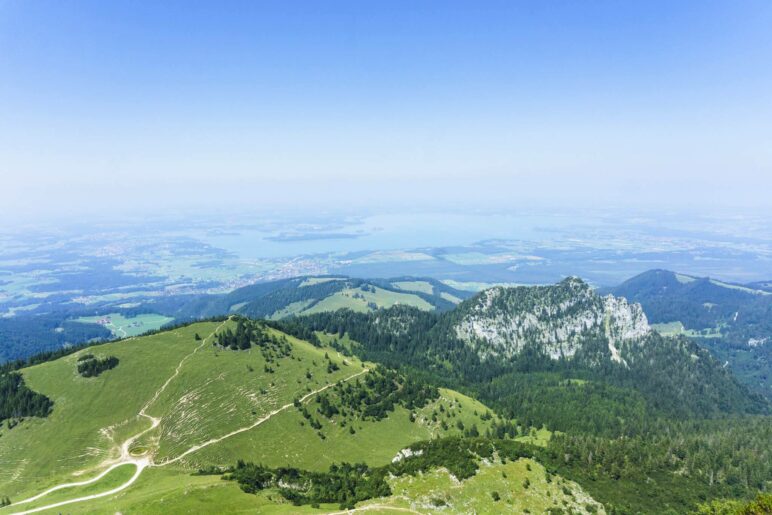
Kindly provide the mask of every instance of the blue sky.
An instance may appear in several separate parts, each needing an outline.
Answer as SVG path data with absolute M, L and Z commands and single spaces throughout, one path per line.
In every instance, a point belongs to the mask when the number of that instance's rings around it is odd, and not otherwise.
M 51 214 L 105 210 L 136 212 L 156 208 L 323 206 L 339 203 L 368 207 L 455 204 L 478 206 L 554 205 L 665 206 L 770 208 L 772 169 L 772 1 L 618 2 L 320 2 L 105 2 L 0 0 L 0 214 Z

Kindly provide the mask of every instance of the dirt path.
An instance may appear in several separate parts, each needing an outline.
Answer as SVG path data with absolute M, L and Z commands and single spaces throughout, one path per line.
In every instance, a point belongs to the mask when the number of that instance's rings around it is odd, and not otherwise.
M 100 480 L 106 475 L 116 468 L 128 464 L 126 463 L 117 463 L 112 465 L 96 476 L 88 480 L 57 485 L 35 496 L 14 503 L 14 505 L 18 505 L 33 502 L 49 494 L 59 490 L 69 488 L 81 486 L 85 486 Z
M 128 481 L 117 487 L 108 491 L 72 499 L 66 500 L 51 504 L 19 512 L 13 512 L 17 515 L 22 515 L 52 509 L 66 505 L 95 499 L 112 495 L 121 491 L 127 488 L 136 481 L 144 469 L 148 465 L 147 461 L 142 465 L 135 463 L 137 468 L 133 476 Z M 127 463 L 121 463 L 112 467 L 97 477 L 91 480 L 79 483 L 73 483 L 65 485 L 60 485 L 51 489 L 43 494 L 36 496 L 38 498 L 55 490 L 72 486 L 79 486 L 95 482 L 111 470 L 117 466 L 125 465 Z M 31 498 L 13 505 L 20 504 L 23 502 L 29 502 L 35 498 Z
M 209 440 L 201 444 L 196 445 L 190 448 L 175 458 L 167 460 L 154 466 L 162 467 L 180 460 L 190 454 L 208 446 L 222 441 L 233 436 L 250 430 L 264 423 L 277 414 L 294 406 L 294 402 L 285 405 L 270 412 L 265 416 L 248 426 L 243 427 L 233 431 L 223 436 Z M 298 400 L 302 403 L 311 397 L 328 389 L 340 383 L 348 381 L 368 372 L 370 370 L 366 368 L 355 374 L 308 393 Z
M 102 472 L 93 478 L 88 480 L 57 485 L 37 495 L 11 504 L 11 506 L 17 506 L 35 501 L 55 491 L 73 487 L 84 486 L 98 481 L 112 470 L 122 465 L 132 464 L 137 467 L 135 474 L 125 483 L 107 492 L 86 496 L 20 512 L 13 512 L 18 514 L 31 513 L 54 508 L 68 504 L 94 499 L 119 492 L 134 483 L 144 469 L 152 464 L 149 458 L 145 457 L 140 458 L 131 456 L 129 449 L 136 440 L 159 425 L 160 418 L 152 417 L 144 412 L 153 404 L 174 378 L 178 376 L 183 365 L 190 357 L 201 349 L 222 327 L 229 319 L 224 321 L 191 352 L 183 358 L 177 366 L 174 372 L 154 394 L 151 398 L 139 411 L 138 416 L 148 418 L 151 423 L 149 427 L 127 439 L 120 447 L 120 458 L 106 462 L 107 468 Z
M 126 489 L 138 479 L 144 469 L 148 467 L 162 467 L 178 461 L 188 455 L 208 446 L 222 441 L 233 436 L 250 430 L 264 423 L 274 416 L 294 406 L 294 402 L 286 404 L 270 412 L 250 425 L 235 430 L 220 437 L 193 446 L 178 456 L 158 464 L 154 463 L 150 457 L 135 457 L 130 454 L 130 447 L 135 441 L 148 432 L 156 428 L 160 424 L 161 419 L 147 414 L 146 410 L 156 401 L 173 379 L 178 376 L 185 362 L 205 345 L 209 339 L 217 333 L 228 320 L 221 324 L 192 351 L 181 360 L 174 372 L 154 394 L 150 400 L 139 411 L 138 416 L 147 418 L 151 423 L 149 427 L 127 439 L 120 447 L 120 457 L 105 464 L 110 465 L 95 477 L 88 480 L 57 485 L 37 495 L 12 504 L 11 506 L 16 506 L 33 502 L 53 492 L 68 488 L 83 486 L 97 482 L 114 469 L 123 465 L 132 464 L 136 466 L 136 470 L 133 476 L 125 483 L 108 491 L 67 500 L 19 512 L 13 514 L 20 515 L 38 512 L 70 504 L 87 501 L 112 495 Z M 370 369 L 366 368 L 357 373 L 308 393 L 300 398 L 299 402 L 303 403 L 313 396 L 318 394 L 340 383 L 348 381 L 367 373 Z
M 369 505 L 357 508 L 335 512 L 330 512 L 325 515 L 348 515 L 353 514 L 358 512 L 362 512 L 376 510 L 384 510 L 409 513 L 423 515 L 423 513 L 409 508 L 405 508 L 386 505 L 377 504 Z

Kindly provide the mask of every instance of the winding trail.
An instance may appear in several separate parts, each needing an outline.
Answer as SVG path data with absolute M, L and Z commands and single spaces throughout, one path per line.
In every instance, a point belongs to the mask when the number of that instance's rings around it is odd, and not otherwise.
M 384 510 L 424 515 L 423 513 L 412 509 L 381 504 L 373 504 L 341 511 L 327 513 L 326 515 L 348 515 L 361 512 L 376 510 Z
M 33 502 L 47 495 L 56 491 L 68 488 L 83 486 L 85 486 L 98 481 L 115 469 L 129 463 L 115 463 L 96 476 L 88 480 L 57 485 L 41 493 L 34 496 L 15 503 L 13 504 L 16 505 Z
M 127 488 L 136 481 L 144 469 L 147 465 L 147 463 L 143 466 L 137 465 L 137 468 L 133 476 L 125 483 L 113 489 L 108 491 L 72 499 L 66 500 L 20 512 L 14 512 L 18 515 L 21 515 L 38 512 L 55 508 L 66 505 L 95 499 L 112 495 L 121 491 Z M 103 473 L 98 477 L 88 481 L 78 484 L 60 485 L 61 488 L 72 486 L 80 486 L 83 484 L 93 483 L 105 474 Z M 31 498 L 13 505 L 20 504 L 22 502 L 29 502 L 34 498 Z M 106 473 L 116 467 L 113 466 L 105 472 Z M 125 465 L 127 463 L 120 463 L 115 466 Z M 45 493 L 58 489 L 56 486 L 54 488 Z M 35 497 L 40 498 L 40 495 Z
M 151 423 L 149 427 L 127 439 L 120 447 L 120 455 L 117 459 L 106 462 L 109 466 L 102 472 L 89 480 L 60 484 L 32 497 L 15 502 L 10 506 L 16 506 L 33 502 L 53 492 L 63 489 L 88 485 L 97 482 L 111 471 L 120 466 L 133 463 L 137 469 L 135 473 L 128 481 L 112 490 L 48 505 L 20 512 L 13 512 L 18 515 L 37 512 L 58 507 L 63 505 L 95 499 L 104 496 L 108 496 L 121 491 L 133 484 L 145 468 L 152 465 L 151 460 L 147 457 L 138 458 L 131 455 L 130 450 L 131 445 L 139 438 L 159 425 L 161 420 L 146 413 L 147 409 L 153 404 L 168 386 L 174 378 L 178 376 L 185 362 L 205 345 L 230 319 L 226 319 L 219 325 L 191 352 L 184 357 L 176 367 L 174 372 L 153 395 L 149 401 L 141 408 L 137 416 L 147 418 Z
M 218 443 L 237 434 L 248 431 L 262 424 L 274 416 L 294 406 L 294 402 L 285 405 L 270 412 L 265 416 L 248 426 L 243 427 L 233 431 L 221 437 L 215 438 L 194 446 L 190 448 L 175 458 L 162 462 L 154 466 L 162 467 L 180 460 L 186 456 L 201 449 L 213 444 Z M 311 392 L 310 392 L 298 400 L 302 403 L 309 398 L 330 388 L 338 384 L 355 378 L 370 371 L 366 368 L 356 374 L 327 385 Z
M 179 374 L 185 362 L 202 348 L 230 319 L 223 322 L 211 333 L 191 352 L 180 361 L 174 372 L 154 394 L 148 402 L 138 412 L 137 417 L 146 417 L 150 422 L 150 426 L 125 440 L 120 447 L 120 456 L 116 459 L 105 462 L 108 467 L 96 476 L 87 480 L 56 485 L 41 493 L 23 500 L 10 504 L 16 506 L 33 502 L 53 492 L 69 488 L 89 485 L 98 481 L 118 467 L 130 464 L 136 466 L 136 471 L 128 481 L 108 491 L 66 500 L 51 504 L 13 513 L 17 515 L 23 515 L 56 508 L 70 504 L 83 502 L 113 495 L 131 486 L 139 477 L 145 468 L 152 467 L 162 467 L 179 461 L 186 456 L 206 447 L 236 435 L 250 430 L 264 423 L 276 415 L 294 406 L 294 402 L 286 404 L 270 412 L 250 425 L 235 430 L 220 437 L 193 446 L 178 456 L 156 464 L 150 456 L 135 457 L 130 454 L 131 445 L 142 436 L 160 425 L 161 419 L 147 414 L 146 410 L 155 402 L 167 387 Z M 324 386 L 308 393 L 299 399 L 301 403 L 318 394 L 340 383 L 348 381 L 369 372 L 370 368 L 364 368 L 362 371 Z

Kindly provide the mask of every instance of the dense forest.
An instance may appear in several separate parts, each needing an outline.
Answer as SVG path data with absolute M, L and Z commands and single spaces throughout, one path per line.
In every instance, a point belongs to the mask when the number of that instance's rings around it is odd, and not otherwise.
M 541 461 L 554 467 L 563 475 L 579 482 L 599 500 L 632 511 L 655 501 L 673 506 L 682 505 L 674 512 L 682 513 L 696 504 L 714 498 L 750 498 L 760 491 L 769 491 L 772 474 L 772 449 L 769 445 L 772 428 L 772 423 L 768 417 L 745 417 L 745 418 L 708 421 L 662 421 L 645 434 L 627 438 L 607 438 L 592 435 L 556 434 L 540 456 Z M 639 488 L 642 483 L 648 486 L 644 489 Z M 659 512 L 649 508 L 648 512 Z
M 10 428 L 10 419 L 16 419 L 29 416 L 46 417 L 51 411 L 53 407 L 53 402 L 47 397 L 31 390 L 25 385 L 23 377 L 19 373 L 11 372 L 0 372 L 0 422 L 8 419 Z
M 499 438 L 488 436 L 472 438 L 451 437 L 420 442 L 411 446 L 412 456 L 381 467 L 370 467 L 364 464 L 348 464 L 332 465 L 328 472 L 311 472 L 288 467 L 274 469 L 241 461 L 225 472 L 225 478 L 239 482 L 244 492 L 253 493 L 266 488 L 278 488 L 281 495 L 295 504 L 339 503 L 342 508 L 352 508 L 356 502 L 391 494 L 386 479 L 390 476 L 415 475 L 433 468 L 444 467 L 460 480 L 474 476 L 482 459 L 504 461 L 531 457 L 546 466 L 546 481 L 552 481 L 554 474 L 578 482 L 612 514 L 657 513 L 686 513 L 711 504 L 741 507 L 745 504 L 721 501 L 728 498 L 752 499 L 768 478 L 769 464 L 763 462 L 770 451 L 755 459 L 735 465 L 730 453 L 721 447 L 731 447 L 731 436 L 728 432 L 718 438 L 714 448 L 704 446 L 704 439 L 687 439 L 674 447 L 663 437 L 661 442 L 598 439 L 593 441 L 559 436 L 545 449 L 515 441 L 509 437 Z M 741 443 L 751 450 L 765 446 L 768 429 L 748 442 L 741 435 Z M 200 473 L 223 473 L 218 468 Z M 768 497 L 762 497 L 760 502 L 768 502 Z
M 8 318 L 0 318 L 0 340 L 3 344 L 0 348 L 0 363 L 24 358 L 45 351 L 53 351 L 61 348 L 67 344 L 78 344 L 90 340 L 111 338 L 111 332 L 104 327 L 94 324 L 85 324 L 72 321 L 63 321 L 63 316 L 58 314 L 49 314 L 45 315 L 20 315 Z
M 632 278 L 609 291 L 615 294 L 642 305 L 650 321 L 656 323 L 679 321 L 688 329 L 699 330 L 720 328 L 724 340 L 733 345 L 747 346 L 749 338 L 757 338 L 772 337 L 772 295 L 738 285 L 730 285 L 714 281 L 709 278 L 695 278 L 681 275 L 665 270 L 652 270 Z

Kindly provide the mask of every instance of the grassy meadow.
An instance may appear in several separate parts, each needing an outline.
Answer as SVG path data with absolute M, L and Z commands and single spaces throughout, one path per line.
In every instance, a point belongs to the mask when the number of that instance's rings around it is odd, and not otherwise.
M 271 334 L 287 342 L 291 351 L 284 355 L 265 353 L 258 347 L 235 352 L 212 345 L 214 331 L 235 326 L 235 321 L 198 323 L 157 334 L 96 345 L 59 359 L 21 370 L 28 386 L 54 400 L 54 410 L 46 419 L 28 418 L 13 428 L 0 428 L 0 494 L 16 501 L 32 496 L 58 484 L 83 481 L 95 477 L 120 456 L 120 443 L 151 426 L 148 418 L 137 416 L 144 407 L 146 415 L 160 419 L 157 427 L 144 433 L 130 448 L 132 455 L 151 457 L 155 465 L 145 468 L 135 483 L 114 495 L 59 507 L 73 513 L 113 510 L 147 513 L 199 512 L 226 503 L 233 510 L 297 513 L 299 508 L 288 505 L 279 495 L 264 492 L 256 496 L 241 493 L 236 484 L 222 481 L 219 476 L 191 476 L 198 468 L 233 465 L 239 458 L 274 466 L 290 465 L 311 470 L 324 470 L 337 461 L 364 462 L 374 466 L 388 464 L 400 450 L 419 440 L 457 434 L 475 425 L 482 434 L 496 419 L 482 420 L 488 409 L 479 402 L 451 390 L 440 389 L 438 398 L 412 413 L 399 405 L 377 422 L 349 414 L 347 427 L 341 417 L 326 418 L 316 413 L 316 391 L 324 388 L 332 403 L 341 403 L 331 385 L 368 372 L 370 365 L 326 347 L 320 348 L 270 329 Z M 129 464 L 120 466 L 92 484 L 59 490 L 18 508 L 32 508 L 82 496 L 106 492 L 128 481 L 136 469 Z M 86 353 L 120 359 L 117 367 L 87 379 L 77 373 L 77 359 Z M 320 430 L 313 430 L 292 401 L 306 397 L 302 404 L 323 424 Z M 15 505 L 0 509 L 0 513 L 18 511 Z

